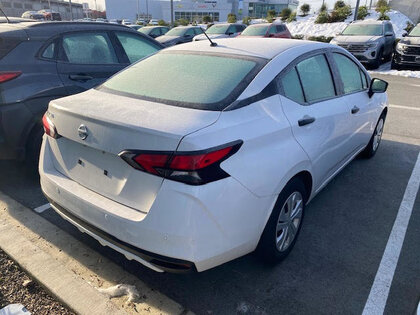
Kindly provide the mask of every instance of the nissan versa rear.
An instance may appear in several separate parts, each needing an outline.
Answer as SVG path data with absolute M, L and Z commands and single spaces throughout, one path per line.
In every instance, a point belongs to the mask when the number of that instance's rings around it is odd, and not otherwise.
M 303 221 L 305 206 L 344 166 L 360 153 L 371 158 L 379 146 L 387 110 L 386 82 L 371 78 L 357 60 L 342 48 L 320 43 L 291 40 L 249 39 L 221 40 L 215 47 L 204 41 L 172 47 L 148 57 L 119 73 L 100 86 L 81 94 L 52 101 L 43 119 L 45 133 L 41 152 L 40 169 L 42 189 L 56 211 L 67 220 L 105 245 L 157 271 L 203 271 L 256 250 L 266 260 L 277 262 L 285 258 L 294 246 Z M 141 73 L 149 73 L 147 80 L 137 80 Z

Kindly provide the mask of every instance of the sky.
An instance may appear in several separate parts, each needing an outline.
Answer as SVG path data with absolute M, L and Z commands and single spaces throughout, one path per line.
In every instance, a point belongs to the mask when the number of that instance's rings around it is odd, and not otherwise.
M 304 4 L 302 3 L 307 3 L 311 5 L 311 11 L 318 10 L 319 8 L 322 4 L 322 0 L 299 0 L 299 5 Z M 74 2 L 80 2 L 78 3 L 88 2 L 90 6 L 91 9 L 95 9 L 95 0 L 71 0 Z M 98 9 L 105 9 L 105 0 L 96 0 L 97 6 L 98 4 Z M 327 4 L 328 8 L 332 8 L 336 0 L 325 0 L 326 5 Z M 353 7 L 356 5 L 356 0 L 344 0 Z M 369 5 L 370 1 L 371 0 L 360 0 L 360 5 L 365 5 L 365 4 Z M 120 0 L 123 5 L 124 0 Z M 377 0 L 372 0 L 374 4 Z M 155 0 L 147 0 L 151 2 Z M 145 0 L 138 0 L 141 1 L 147 1 Z

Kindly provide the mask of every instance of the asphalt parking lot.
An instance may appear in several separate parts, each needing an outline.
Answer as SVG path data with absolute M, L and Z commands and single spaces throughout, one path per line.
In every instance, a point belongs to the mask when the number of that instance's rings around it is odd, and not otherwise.
M 125 258 L 111 249 L 101 247 L 95 240 L 81 233 L 63 220 L 50 209 L 39 214 L 114 261 L 153 288 L 163 293 L 197 314 L 218 314 L 249 313 L 264 314 L 293 313 L 362 313 L 369 295 L 410 177 L 420 152 L 420 80 L 393 76 L 372 76 L 384 78 L 390 83 L 388 91 L 390 104 L 383 140 L 376 156 L 370 160 L 357 159 L 345 168 L 308 206 L 302 232 L 293 251 L 284 262 L 274 267 L 263 264 L 252 254 L 200 274 L 177 275 L 173 274 L 159 274 Z M 385 314 L 411 314 L 415 312 L 420 297 L 420 195 L 417 195 L 385 308 Z M 0 165 L 0 190 L 33 210 L 47 203 L 40 190 L 37 176 L 27 172 L 21 163 L 2 161 Z

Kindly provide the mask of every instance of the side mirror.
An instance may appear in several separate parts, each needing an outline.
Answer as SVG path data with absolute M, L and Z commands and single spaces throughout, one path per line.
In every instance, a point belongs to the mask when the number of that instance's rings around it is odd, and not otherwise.
M 382 93 L 386 92 L 388 85 L 389 84 L 385 81 L 377 78 L 373 78 L 371 82 L 368 94 L 370 98 L 372 97 L 374 93 Z
M 269 37 L 274 37 L 274 34 L 269 34 L 268 38 Z
M 409 35 L 407 34 L 409 33 L 405 32 L 402 34 L 402 37 L 405 37 Z
M 395 34 L 392 32 L 387 32 L 386 31 L 385 36 L 392 36 Z
M 229 32 L 228 35 L 230 36 L 234 34 L 233 32 Z

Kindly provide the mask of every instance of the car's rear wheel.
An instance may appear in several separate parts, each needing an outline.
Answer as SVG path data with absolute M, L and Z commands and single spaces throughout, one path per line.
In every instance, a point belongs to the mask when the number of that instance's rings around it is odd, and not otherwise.
M 379 147 L 382 137 L 385 120 L 385 116 L 386 115 L 382 114 L 378 121 L 373 134 L 370 140 L 370 141 L 362 153 L 362 156 L 366 158 L 370 158 L 374 156 L 376 153 Z
M 265 228 L 260 240 L 257 251 L 265 261 L 272 262 L 278 262 L 284 259 L 291 251 L 295 244 L 302 225 L 306 199 L 306 190 L 304 184 L 298 177 L 289 182 L 280 194 Z

